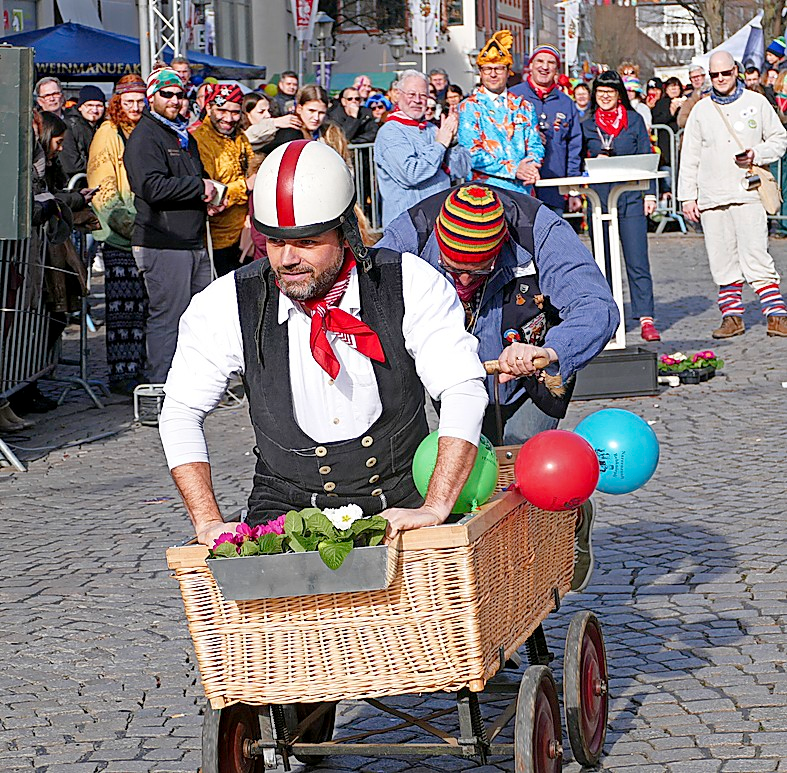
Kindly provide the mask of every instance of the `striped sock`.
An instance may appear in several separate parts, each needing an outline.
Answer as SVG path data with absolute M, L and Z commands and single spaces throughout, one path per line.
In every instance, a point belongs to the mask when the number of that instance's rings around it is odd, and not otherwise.
M 654 322 L 654 317 L 644 316 L 639 318 L 640 324 L 641 326 L 645 324 L 653 324 Z
M 766 316 L 787 316 L 787 306 L 783 297 L 777 284 L 771 283 L 754 289 L 760 300 L 762 313 Z
M 723 317 L 728 316 L 743 316 L 744 310 L 742 299 L 742 295 L 743 283 L 732 283 L 719 287 L 718 304 Z

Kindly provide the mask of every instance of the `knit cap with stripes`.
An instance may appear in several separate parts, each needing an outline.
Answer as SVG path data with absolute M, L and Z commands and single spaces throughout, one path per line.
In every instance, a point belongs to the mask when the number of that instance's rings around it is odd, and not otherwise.
M 507 227 L 504 210 L 501 201 L 494 192 L 487 187 L 476 184 L 471 184 L 453 190 L 445 201 L 436 220 L 435 233 L 442 255 L 458 263 L 481 263 L 491 260 L 498 255 L 507 236 Z

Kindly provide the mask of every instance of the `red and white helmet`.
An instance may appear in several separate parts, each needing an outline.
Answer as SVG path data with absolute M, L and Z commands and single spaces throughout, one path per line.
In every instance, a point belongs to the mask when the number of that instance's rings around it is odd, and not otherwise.
M 317 235 L 345 225 L 349 216 L 354 222 L 353 209 L 356 198 L 355 187 L 352 176 L 343 158 L 325 143 L 303 139 L 290 142 L 278 147 L 267 156 L 258 171 L 253 193 L 254 224 L 258 231 L 268 236 L 280 239 L 297 239 Z

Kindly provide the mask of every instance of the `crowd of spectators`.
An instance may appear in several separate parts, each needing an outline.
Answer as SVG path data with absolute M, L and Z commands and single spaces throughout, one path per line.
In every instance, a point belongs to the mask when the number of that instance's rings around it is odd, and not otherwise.
M 772 41 L 765 53 L 766 66 L 707 73 L 701 66 L 690 66 L 686 85 L 675 77 L 645 79 L 636 62 L 625 61 L 615 70 L 571 80 L 564 75 L 559 51 L 548 44 L 535 48 L 523 73 L 513 73 L 512 36 L 506 30 L 496 33 L 478 55 L 479 84 L 467 95 L 443 68 L 405 71 L 385 89 L 376 88 L 366 74 L 333 96 L 316 84 L 300 84 L 296 72 L 285 70 L 272 82 L 251 90 L 236 83 L 196 78 L 188 59 L 176 56 L 167 67 L 160 62 L 147 82 L 134 75 L 121 77 L 108 99 L 99 87 L 87 84 L 67 102 L 61 82 L 49 76 L 35 86 L 34 224 L 47 226 L 49 260 L 68 267 L 76 261 L 71 228 L 82 228 L 91 259 L 96 246 L 103 265 L 106 299 L 105 322 L 110 389 L 128 395 L 140 383 L 163 383 L 175 348 L 179 318 L 192 296 L 215 278 L 266 254 L 265 238 L 253 228 L 252 191 L 258 166 L 272 149 L 296 139 L 320 140 L 339 152 L 369 195 L 355 207 L 366 242 L 374 242 L 368 217 L 379 206 L 383 227 L 411 206 L 437 192 L 468 179 L 535 196 L 558 215 L 582 219 L 583 202 L 538 181 L 582 175 L 586 157 L 659 153 L 659 166 L 671 175 L 645 193 L 625 193 L 618 206 L 621 240 L 631 295 L 631 310 L 645 340 L 659 341 L 647 247 L 647 217 L 660 205 L 669 207 L 671 196 L 694 196 L 682 210 L 689 220 L 702 220 L 711 256 L 732 226 L 714 210 L 728 205 L 704 189 L 701 168 L 672 180 L 682 146 L 675 138 L 684 127 L 696 139 L 695 109 L 710 95 L 709 105 L 720 100 L 716 79 L 732 78 L 732 100 L 745 89 L 758 112 L 768 105 L 770 129 L 787 122 L 787 68 L 784 39 Z M 784 304 L 758 219 L 755 238 L 751 229 L 741 232 L 758 247 L 745 276 L 760 296 L 769 322 L 769 335 L 787 335 Z M 84 271 L 74 268 L 75 280 L 49 288 L 52 341 L 57 338 L 84 287 Z M 740 317 L 739 288 L 744 280 L 731 266 L 730 260 L 712 271 L 719 283 L 722 317 Z M 782 144 L 773 131 L 747 158 L 748 163 L 769 163 Z M 34 386 L 16 396 L 19 412 L 52 408 Z M 726 322 L 713 334 L 742 333 L 738 319 Z M 374 154 L 350 152 L 358 146 L 374 147 Z M 608 186 L 595 186 L 604 201 Z M 750 209 L 757 199 L 751 194 L 744 202 Z M 692 143 L 686 153 L 697 155 Z

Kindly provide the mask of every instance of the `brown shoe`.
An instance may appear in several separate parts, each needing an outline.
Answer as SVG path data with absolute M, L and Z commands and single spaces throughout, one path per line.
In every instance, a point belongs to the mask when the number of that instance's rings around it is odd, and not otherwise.
M 723 316 L 721 326 L 711 332 L 714 339 L 724 339 L 736 336 L 741 335 L 746 331 L 742 317 L 738 316 Z M 774 335 L 787 335 L 787 326 L 784 333 L 774 333 Z
M 779 316 L 771 315 L 767 317 L 767 335 L 772 337 L 776 336 L 783 337 L 787 337 L 787 316 Z

